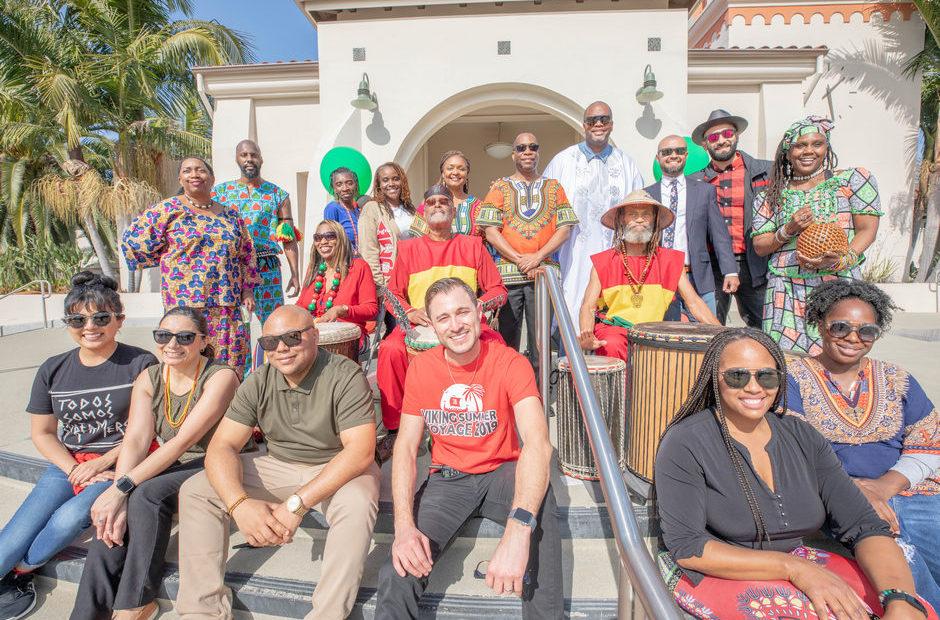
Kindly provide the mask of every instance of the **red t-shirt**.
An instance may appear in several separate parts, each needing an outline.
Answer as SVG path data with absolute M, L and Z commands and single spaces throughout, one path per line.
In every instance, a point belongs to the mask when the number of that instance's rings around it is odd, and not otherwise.
M 539 397 L 533 369 L 527 359 L 511 348 L 494 342 L 481 342 L 480 356 L 467 366 L 449 366 L 444 357 L 444 346 L 439 346 L 415 357 L 410 364 L 406 376 L 402 414 L 422 416 L 433 438 L 432 464 L 449 466 L 466 473 L 486 473 L 497 469 L 502 463 L 517 460 L 520 452 L 514 417 L 514 406 L 529 396 Z

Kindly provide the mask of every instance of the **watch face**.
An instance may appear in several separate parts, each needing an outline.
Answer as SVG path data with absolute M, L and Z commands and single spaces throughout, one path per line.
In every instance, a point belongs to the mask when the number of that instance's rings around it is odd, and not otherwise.
M 287 507 L 289 511 L 293 512 L 297 510 L 301 505 L 301 499 L 297 496 L 290 496 L 287 501 Z

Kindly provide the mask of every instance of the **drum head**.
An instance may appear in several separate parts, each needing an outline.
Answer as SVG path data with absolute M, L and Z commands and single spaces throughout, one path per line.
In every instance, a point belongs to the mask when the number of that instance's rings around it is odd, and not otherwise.
M 584 357 L 588 372 L 592 374 L 596 373 L 601 374 L 616 372 L 625 369 L 626 364 L 622 359 L 610 357 L 593 355 L 585 355 Z M 561 357 L 558 362 L 558 367 L 561 372 L 570 372 L 571 365 L 568 357 Z
M 405 338 L 407 346 L 417 350 L 428 350 L 440 344 L 439 340 L 433 329 L 429 326 L 420 325 L 413 327 L 414 334 Z
M 628 331 L 628 343 L 647 345 L 659 348 L 676 348 L 697 350 L 706 348 L 714 336 L 728 328 L 721 326 L 696 323 L 688 323 L 668 321 L 662 322 L 652 322 L 637 324 Z
M 333 322 L 317 323 L 316 325 L 319 335 L 319 344 L 325 345 L 348 341 L 360 338 L 360 329 L 358 325 L 342 321 L 335 321 Z

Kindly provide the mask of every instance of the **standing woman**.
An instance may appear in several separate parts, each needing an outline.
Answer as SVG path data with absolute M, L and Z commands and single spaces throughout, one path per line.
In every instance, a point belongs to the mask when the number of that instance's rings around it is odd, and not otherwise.
M 357 200 L 359 193 L 359 180 L 357 174 L 349 168 L 341 167 L 332 171 L 330 178 L 331 191 L 335 199 L 326 205 L 323 215 L 324 219 L 337 221 L 342 225 L 351 243 L 354 254 L 359 254 L 359 243 L 358 224 L 361 210 Z
M 478 235 L 479 231 L 476 225 L 476 218 L 482 201 L 469 193 L 470 163 L 466 155 L 458 150 L 451 150 L 444 153 L 441 159 L 440 166 L 441 177 L 440 182 L 450 190 L 455 207 L 455 215 L 452 226 L 454 234 Z M 423 203 L 419 208 L 419 216 L 415 218 L 415 229 L 418 234 L 427 234 L 427 225 L 423 218 Z
M 816 355 L 822 349 L 818 329 L 805 321 L 805 305 L 809 293 L 823 282 L 839 278 L 860 279 L 864 253 L 875 239 L 882 213 L 876 180 L 867 170 L 860 168 L 837 169 L 838 159 L 830 145 L 831 120 L 810 116 L 791 125 L 778 146 L 771 180 L 767 190 L 756 197 L 752 236 L 756 253 L 761 256 L 770 256 L 768 282 L 763 313 L 763 329 L 785 350 Z M 850 247 L 844 255 L 828 253 L 814 259 L 801 255 L 796 249 L 798 235 L 814 222 L 836 223 L 846 232 Z
M 36 594 L 31 579 L 31 572 L 49 560 L 91 524 L 89 512 L 96 499 L 110 487 L 125 431 L 131 399 L 131 387 L 141 371 L 157 362 L 152 354 L 142 349 L 117 342 L 115 338 L 124 320 L 123 308 L 114 279 L 84 271 L 72 277 L 72 288 L 66 296 L 64 321 L 77 348 L 47 359 L 37 371 L 26 410 L 31 414 L 31 437 L 38 451 L 50 464 L 26 499 L 0 533 L 0 618 L 13 619 L 26 615 L 35 605 Z
M 339 223 L 331 220 L 323 220 L 318 226 L 315 233 L 303 289 L 296 304 L 307 309 L 315 318 L 315 322 L 322 323 L 340 320 L 358 325 L 361 331 L 360 348 L 367 334 L 366 323 L 375 320 L 378 310 L 375 285 L 368 265 L 363 259 L 353 257 L 351 246 L 343 228 Z
M 125 231 L 122 242 L 122 251 L 130 271 L 160 265 L 164 308 L 187 306 L 201 310 L 207 321 L 207 335 L 220 363 L 231 365 L 242 377 L 249 352 L 249 334 L 238 307 L 242 304 L 250 314 L 254 308 L 253 288 L 260 284 L 253 242 L 235 207 L 221 205 L 211 199 L 214 177 L 212 169 L 201 157 L 186 157 L 180 164 L 179 177 L 181 193 L 147 209 Z
M 207 325 L 202 311 L 184 306 L 175 306 L 168 311 L 153 334 L 162 363 L 152 366 L 138 376 L 134 383 L 127 429 L 115 472 L 117 480 L 95 502 L 91 510 L 98 538 L 90 545 L 71 620 L 152 618 L 158 608 L 155 600 L 159 589 L 179 488 L 185 480 L 202 469 L 206 446 L 238 387 L 239 378 L 229 366 L 213 363 L 214 352 L 206 337 Z M 147 454 L 155 437 L 161 441 L 160 447 Z

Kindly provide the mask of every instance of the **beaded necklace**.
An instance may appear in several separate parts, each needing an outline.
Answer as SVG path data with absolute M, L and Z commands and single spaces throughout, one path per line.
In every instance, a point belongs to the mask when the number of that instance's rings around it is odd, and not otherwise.
M 632 292 L 631 301 L 633 307 L 638 309 L 642 306 L 643 300 L 642 289 L 649 274 L 653 257 L 653 253 L 648 254 L 645 265 L 639 279 L 634 276 L 630 267 L 625 247 L 622 245 L 620 249 L 621 256 L 628 282 Z
M 352 213 L 353 209 L 348 208 L 342 201 L 337 200 L 338 204 L 342 206 L 345 211 L 347 216 L 347 220 L 350 224 L 353 232 L 353 237 L 352 242 L 353 248 L 358 249 L 358 236 L 357 223 L 353 219 Z M 354 208 L 358 208 L 358 204 L 354 202 Z
M 326 290 L 326 299 L 323 311 L 319 310 L 318 305 L 320 299 L 324 292 L 325 274 L 327 267 L 326 261 L 319 263 L 317 270 L 317 274 L 314 279 L 314 296 L 306 308 L 317 317 L 322 316 L 325 311 L 332 308 L 341 282 L 341 274 L 339 270 L 335 271 L 330 288 Z
M 184 409 L 178 418 L 173 417 L 171 411 L 171 400 L 170 377 L 169 367 L 166 369 L 165 384 L 165 397 L 164 416 L 168 424 L 174 429 L 179 428 L 183 423 L 188 415 L 202 366 L 202 359 L 199 359 L 197 363 L 196 373 L 195 373 L 192 387 L 188 395 Z

